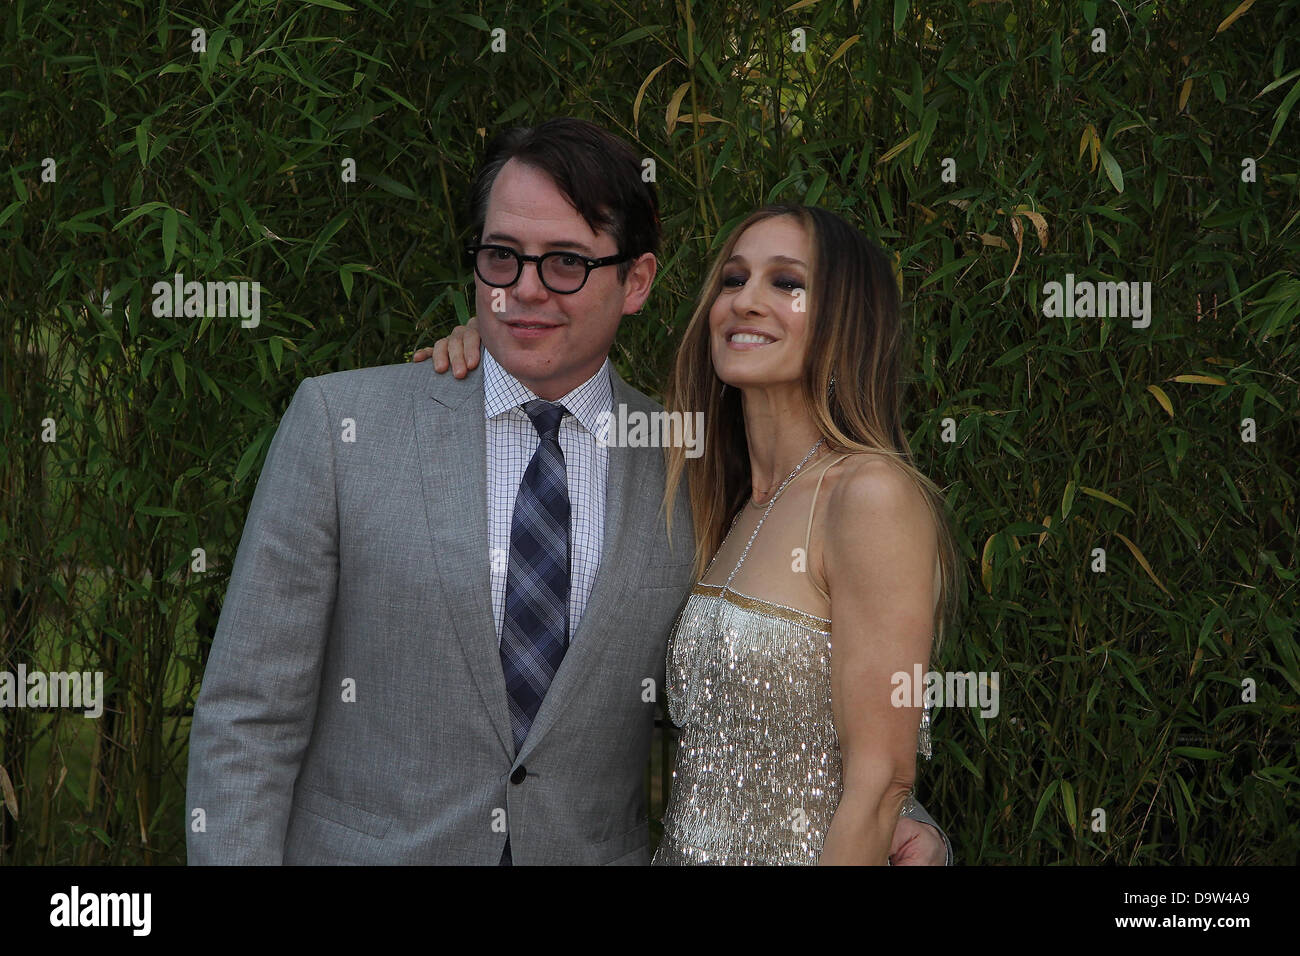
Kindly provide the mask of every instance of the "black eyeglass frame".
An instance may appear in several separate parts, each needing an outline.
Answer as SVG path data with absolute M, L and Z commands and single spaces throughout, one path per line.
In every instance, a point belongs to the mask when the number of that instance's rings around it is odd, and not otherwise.
M 476 275 L 487 285 L 494 288 L 508 288 L 517 283 L 521 277 L 525 263 L 531 262 L 536 264 L 539 279 L 548 290 L 555 294 L 565 295 L 578 293 L 584 287 L 593 269 L 624 262 L 634 258 L 629 254 L 618 254 L 601 258 L 591 258 L 572 251 L 557 250 L 538 255 L 525 255 L 510 247 L 494 244 L 474 244 L 466 247 L 465 254 L 471 260 Z M 548 258 L 560 256 L 579 259 L 584 265 L 587 271 L 576 289 L 562 291 L 555 289 L 547 283 L 542 272 L 542 262 Z M 516 274 L 513 279 L 505 283 L 499 283 L 488 280 L 478 269 L 477 254 L 484 249 L 491 250 L 498 250 L 509 253 L 516 259 Z

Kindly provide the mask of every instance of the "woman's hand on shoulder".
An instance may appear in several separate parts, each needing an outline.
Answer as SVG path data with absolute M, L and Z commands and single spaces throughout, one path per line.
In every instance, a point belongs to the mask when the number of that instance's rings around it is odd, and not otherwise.
M 481 355 L 480 345 L 481 340 L 477 330 L 477 317 L 472 317 L 466 325 L 454 328 L 447 336 L 436 341 L 433 346 L 417 350 L 412 357 L 412 362 L 419 362 L 432 357 L 434 362 L 434 370 L 439 373 L 444 373 L 450 368 L 454 377 L 458 379 L 464 379 L 469 371 L 478 367 Z

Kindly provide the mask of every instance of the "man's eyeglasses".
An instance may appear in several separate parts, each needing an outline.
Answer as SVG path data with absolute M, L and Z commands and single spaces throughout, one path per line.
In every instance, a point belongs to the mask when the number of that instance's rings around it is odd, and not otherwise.
M 495 288 L 504 288 L 514 285 L 521 276 L 525 262 L 535 262 L 542 285 L 555 294 L 572 294 L 581 290 L 593 269 L 626 261 L 633 257 L 625 254 L 598 258 L 589 258 L 573 252 L 555 251 L 539 255 L 524 255 L 509 247 L 497 245 L 470 245 L 465 252 L 473 259 L 475 272 L 484 283 Z

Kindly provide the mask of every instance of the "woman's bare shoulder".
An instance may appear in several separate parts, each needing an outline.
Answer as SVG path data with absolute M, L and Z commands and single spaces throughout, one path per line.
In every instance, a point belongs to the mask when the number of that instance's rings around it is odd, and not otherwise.
M 891 457 L 875 452 L 854 452 L 830 469 L 826 478 L 828 489 L 827 514 L 833 528 L 861 530 L 863 525 L 876 524 L 882 520 L 924 527 L 931 523 L 924 495 L 912 477 Z

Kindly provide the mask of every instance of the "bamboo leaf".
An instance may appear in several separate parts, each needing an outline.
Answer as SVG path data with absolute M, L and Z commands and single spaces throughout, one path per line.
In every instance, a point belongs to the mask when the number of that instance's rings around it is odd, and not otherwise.
M 165 517 L 185 517 L 185 513 L 175 509 L 153 506 L 141 505 L 134 509 L 136 513 L 152 516 Z
M 1079 490 L 1090 496 L 1122 508 L 1131 514 L 1135 514 L 1132 508 L 1116 498 L 1110 495 L 1093 488 L 1085 486 L 1079 486 Z
M 1246 510 L 1238 490 L 1227 470 L 1220 464 L 1215 465 L 1220 473 L 1226 487 L 1233 502 L 1239 513 L 1245 514 Z
M 1074 791 L 1072 785 L 1067 781 L 1062 780 L 1060 787 L 1062 802 L 1066 818 L 1072 830 L 1077 828 L 1077 822 L 1076 805 Z
M 9 776 L 3 765 L 0 765 L 0 792 L 2 792 L 4 804 L 15 821 L 19 820 L 19 809 L 15 791 Z
M 826 65 L 828 66 L 832 64 L 844 55 L 846 51 L 861 39 L 861 34 L 854 34 L 839 45 Z
M 987 540 L 982 551 L 981 562 L 981 580 L 986 592 L 992 594 L 992 577 L 993 571 L 992 556 L 998 534 L 994 533 Z
M 1279 106 L 1275 114 L 1276 119 L 1269 138 L 1269 146 L 1272 146 L 1288 117 L 1292 108 L 1300 97 L 1300 81 L 1297 82 Z
M 648 87 L 655 76 L 673 61 L 671 59 L 661 64 L 649 73 L 643 82 L 635 97 L 633 105 L 633 116 L 634 126 L 638 123 L 641 104 Z
M 306 260 L 305 268 L 308 269 L 329 241 L 348 221 L 351 214 L 349 210 L 345 210 L 335 216 L 324 228 L 313 243 Z
M 403 199 L 414 200 L 418 199 L 417 194 L 407 186 L 387 176 L 376 173 L 371 173 L 364 176 L 367 180 L 386 192 Z
M 1047 222 L 1044 216 L 1039 212 L 1022 207 L 1013 208 L 1013 214 L 1025 217 L 1033 224 L 1040 242 L 1040 249 L 1046 249 L 1048 234 Z
M 1122 171 L 1118 163 L 1108 150 L 1102 148 L 1100 154 L 1103 167 L 1109 180 L 1118 193 L 1124 193 L 1124 181 Z
M 171 361 L 174 373 L 179 385 L 182 398 L 186 393 L 186 370 L 183 358 L 179 351 L 171 351 Z
M 1152 394 L 1172 419 L 1174 415 L 1172 404 L 1166 393 L 1157 385 L 1151 384 L 1146 387 L 1148 392 Z
M 1243 0 L 1243 2 L 1228 15 L 1219 25 L 1215 32 L 1216 36 L 1221 33 L 1229 27 L 1248 11 L 1253 5 L 1256 0 Z
M 680 85 L 673 95 L 668 104 L 666 111 L 666 132 L 670 137 L 677 121 L 680 108 L 683 99 L 690 86 L 689 82 Z
M 811 206 L 816 205 L 822 194 L 829 179 L 829 174 L 823 170 L 817 177 L 809 188 L 803 200 L 804 204 Z
M 1228 755 L 1221 751 L 1208 748 L 1188 746 L 1173 747 L 1169 753 L 1176 756 L 1185 756 L 1193 759 L 1206 760 L 1219 759 Z
M 919 138 L 920 134 L 920 129 L 910 135 L 886 152 L 875 164 L 878 165 L 887 162 L 905 150 L 909 146 Z
M 1036 829 L 1044 814 L 1047 806 L 1060 784 L 1060 780 L 1053 780 L 1048 786 L 1040 798 L 1031 823 L 1030 832 L 1032 833 Z
M 1228 384 L 1226 380 L 1219 376 L 1194 374 L 1179 374 L 1170 380 L 1182 383 L 1205 384 L 1224 386 Z
M 1170 594 L 1163 584 L 1155 574 L 1146 558 L 1139 548 L 1129 538 L 1117 531 L 1114 533 L 1123 541 L 1135 558 L 1153 581 L 1166 595 Z
M 162 241 L 164 257 L 164 268 L 170 268 L 175 248 L 178 229 L 178 214 L 174 208 L 168 207 L 163 214 L 162 233 Z
M 1297 69 L 1274 80 L 1264 87 L 1260 92 L 1255 95 L 1255 98 L 1265 95 L 1294 78 L 1300 76 L 1300 69 Z

